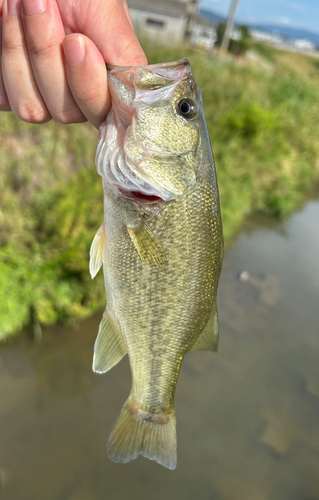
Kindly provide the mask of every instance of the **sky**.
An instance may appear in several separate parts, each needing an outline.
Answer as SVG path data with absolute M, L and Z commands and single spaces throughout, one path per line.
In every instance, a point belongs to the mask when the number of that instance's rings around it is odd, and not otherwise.
M 288 0 L 239 0 L 236 16 L 237 21 L 244 23 L 278 24 L 295 28 L 302 28 L 319 33 L 319 0 L 296 0 L 292 1 Z M 202 0 L 200 4 L 201 8 L 225 15 L 228 13 L 231 0 Z

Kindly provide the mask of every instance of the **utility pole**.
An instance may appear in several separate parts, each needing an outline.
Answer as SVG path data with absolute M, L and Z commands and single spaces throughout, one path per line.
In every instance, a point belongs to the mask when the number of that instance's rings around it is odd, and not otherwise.
M 235 14 L 238 4 L 239 0 L 232 0 L 231 3 L 229 11 L 225 30 L 220 49 L 220 54 L 226 54 L 228 49 L 230 36 L 233 30 Z

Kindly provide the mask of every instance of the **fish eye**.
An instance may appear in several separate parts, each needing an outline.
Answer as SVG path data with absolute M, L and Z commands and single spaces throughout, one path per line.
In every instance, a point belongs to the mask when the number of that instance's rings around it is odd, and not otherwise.
M 186 118 L 192 118 L 195 116 L 196 112 L 196 104 L 190 99 L 181 99 L 178 104 L 178 108 L 179 114 Z

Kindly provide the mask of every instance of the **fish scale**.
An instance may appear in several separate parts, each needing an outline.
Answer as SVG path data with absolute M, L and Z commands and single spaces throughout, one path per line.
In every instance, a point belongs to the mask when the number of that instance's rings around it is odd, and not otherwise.
M 132 376 L 132 391 L 111 433 L 108 444 L 108 452 L 111 459 L 118 462 L 128 462 L 141 454 L 171 469 L 176 467 L 176 425 L 174 405 L 175 388 L 184 356 L 190 350 L 217 350 L 218 334 L 218 322 L 216 301 L 219 276 L 221 271 L 223 239 L 216 174 L 203 112 L 200 92 L 191 74 L 188 60 L 147 67 L 147 77 L 143 83 L 143 68 L 113 68 L 109 71 L 110 93 L 118 103 L 124 85 L 130 86 L 133 107 L 132 81 L 138 69 L 138 95 L 140 101 L 146 91 L 148 107 L 152 106 L 152 86 L 156 86 L 156 96 L 160 96 L 159 85 L 172 86 L 172 92 L 167 91 L 165 95 L 172 95 L 172 103 L 162 103 L 165 120 L 149 123 L 150 109 L 142 116 L 144 106 L 136 105 L 137 118 L 126 124 L 131 141 L 142 133 L 152 147 L 152 136 L 156 135 L 156 180 L 152 178 L 152 168 L 147 169 L 151 195 L 152 181 L 160 194 L 162 180 L 167 176 L 174 181 L 181 174 L 180 154 L 190 153 L 195 160 L 193 166 L 187 166 L 180 182 L 181 196 L 165 190 L 165 201 L 160 200 L 153 203 L 153 209 L 134 200 L 134 194 L 127 195 L 111 182 L 103 156 L 107 153 L 108 144 L 99 145 L 96 162 L 103 179 L 104 197 L 104 222 L 99 231 L 105 232 L 105 238 L 94 239 L 91 252 L 97 264 L 93 270 L 94 276 L 103 263 L 107 303 L 107 308 L 101 323 L 95 347 L 93 369 L 100 373 L 106 372 L 128 353 Z M 197 111 L 193 120 L 185 120 L 179 113 L 179 102 L 186 96 L 194 101 Z M 147 149 L 140 149 L 141 160 L 138 168 L 142 170 L 145 160 L 150 167 L 155 160 Z M 163 161 L 160 153 L 161 137 L 178 156 L 167 156 L 167 148 L 163 145 Z M 100 142 L 105 140 L 109 118 L 101 128 Z M 118 138 L 118 148 L 125 154 L 125 138 Z M 198 141 L 186 141 L 182 134 L 185 129 L 190 137 L 199 137 Z M 161 100 L 153 98 L 157 115 L 161 110 Z M 113 107 L 112 114 L 117 114 L 117 121 L 121 120 L 120 109 Z M 144 127 L 136 135 L 133 126 Z M 98 250 L 96 241 L 104 244 L 103 250 Z M 162 76 L 156 76 L 156 69 L 160 66 Z M 174 170 L 174 160 L 178 164 Z

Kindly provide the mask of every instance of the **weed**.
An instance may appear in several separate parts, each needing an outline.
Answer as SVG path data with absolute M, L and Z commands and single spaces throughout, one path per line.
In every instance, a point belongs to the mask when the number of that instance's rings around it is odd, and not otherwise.
M 103 198 L 100 178 L 94 165 L 94 157 L 97 138 L 96 132 L 88 125 L 64 126 L 54 123 L 38 126 L 25 124 L 9 113 L 1 113 L 0 118 L 0 182 L 1 190 L 0 213 L 0 338 L 4 338 L 18 331 L 33 318 L 43 324 L 82 318 L 91 314 L 105 302 L 103 278 L 101 272 L 93 282 L 88 274 L 88 259 L 90 243 L 103 218 Z M 187 55 L 191 60 L 193 73 L 202 91 L 206 118 L 217 166 L 226 244 L 237 233 L 249 213 L 258 210 L 282 217 L 291 212 L 319 178 L 319 137 L 318 133 L 319 89 L 317 82 L 317 60 L 297 54 L 291 55 L 261 45 L 255 46 L 255 50 L 274 64 L 270 74 L 246 65 L 238 65 L 227 60 L 220 60 L 189 47 L 159 47 L 154 43 L 143 41 L 149 63 L 177 60 Z

